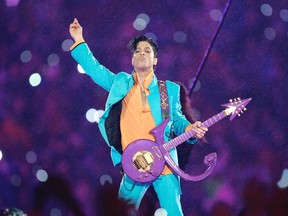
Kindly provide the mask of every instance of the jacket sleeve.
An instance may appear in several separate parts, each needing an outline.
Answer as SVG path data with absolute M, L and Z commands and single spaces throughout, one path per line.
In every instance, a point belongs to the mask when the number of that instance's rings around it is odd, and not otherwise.
M 88 43 L 83 42 L 74 47 L 71 51 L 71 56 L 75 59 L 77 63 L 81 65 L 87 75 L 89 75 L 95 83 L 103 88 L 109 92 L 114 81 L 116 75 L 113 73 L 108 69 L 99 63 L 99 62 L 93 55 L 87 44 Z
M 181 111 L 182 107 L 180 101 L 180 88 L 178 84 L 171 82 L 166 83 L 171 86 L 171 88 L 167 88 L 172 90 L 167 94 L 172 95 L 172 96 L 169 101 L 170 104 L 171 102 L 170 110 L 171 108 L 170 113 L 172 116 L 173 121 L 172 128 L 173 131 L 172 132 L 177 136 L 185 132 L 186 128 L 191 124 L 186 118 L 184 114 L 183 116 L 182 109 Z M 193 144 L 197 142 L 197 139 L 193 138 L 191 138 L 186 141 L 190 144 Z

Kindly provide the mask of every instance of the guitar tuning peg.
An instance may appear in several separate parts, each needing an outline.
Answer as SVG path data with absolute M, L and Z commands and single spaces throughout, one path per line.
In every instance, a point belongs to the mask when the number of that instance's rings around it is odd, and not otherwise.
M 248 109 L 246 107 L 242 110 L 246 111 Z
M 234 101 L 231 99 L 228 101 L 231 103 Z
M 241 98 L 239 97 L 236 99 L 239 101 L 241 101 Z

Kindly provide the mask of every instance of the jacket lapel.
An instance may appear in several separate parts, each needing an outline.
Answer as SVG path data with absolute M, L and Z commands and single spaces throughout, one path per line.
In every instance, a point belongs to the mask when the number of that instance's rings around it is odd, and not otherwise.
M 158 125 L 162 122 L 161 108 L 160 103 L 160 95 L 158 87 L 158 81 L 155 75 L 154 75 L 153 79 L 148 88 L 150 92 L 150 93 L 147 98 L 151 111 L 155 124 Z

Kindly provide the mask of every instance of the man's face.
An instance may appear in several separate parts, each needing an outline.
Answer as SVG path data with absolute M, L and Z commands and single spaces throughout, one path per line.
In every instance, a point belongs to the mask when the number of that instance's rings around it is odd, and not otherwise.
M 147 70 L 153 69 L 153 66 L 157 64 L 157 58 L 155 58 L 153 50 L 151 45 L 146 41 L 140 41 L 137 46 L 137 48 L 134 53 L 132 59 L 132 65 L 133 65 L 135 70 Z

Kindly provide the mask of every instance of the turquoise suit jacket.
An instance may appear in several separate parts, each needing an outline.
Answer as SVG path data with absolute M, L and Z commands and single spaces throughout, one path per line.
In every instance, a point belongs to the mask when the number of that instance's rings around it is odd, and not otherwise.
M 122 151 L 121 146 L 120 120 L 121 106 L 121 102 L 134 84 L 134 80 L 132 75 L 125 72 L 114 73 L 99 63 L 97 59 L 93 55 L 86 43 L 79 43 L 71 52 L 72 57 L 82 66 L 84 70 L 92 79 L 95 83 L 109 92 L 108 98 L 105 105 L 105 111 L 98 124 L 100 131 L 106 142 L 111 148 L 111 156 L 114 166 L 120 163 Z M 166 84 L 168 93 L 170 110 L 170 120 L 165 129 L 164 137 L 167 142 L 170 138 L 171 130 L 177 135 L 182 134 L 190 123 L 182 113 L 179 98 L 180 92 L 180 88 L 178 84 L 166 80 Z M 147 97 L 148 102 L 156 125 L 159 125 L 162 121 L 160 101 L 160 96 L 157 77 L 154 75 L 153 79 L 148 88 L 150 93 Z M 174 148 L 169 151 L 174 161 L 178 164 L 177 150 Z M 190 143 L 194 143 L 196 141 L 191 139 Z

